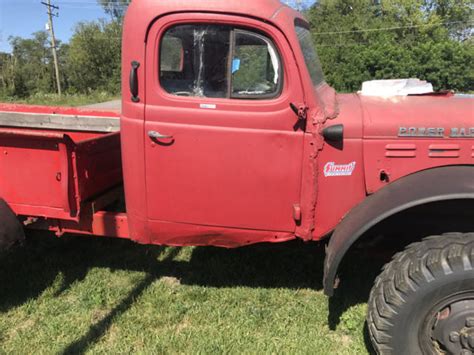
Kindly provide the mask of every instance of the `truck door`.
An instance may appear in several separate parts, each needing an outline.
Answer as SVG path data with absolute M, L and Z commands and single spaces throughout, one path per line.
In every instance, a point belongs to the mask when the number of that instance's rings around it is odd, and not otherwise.
M 290 103 L 303 104 L 303 96 L 298 73 L 288 43 L 278 30 L 259 21 L 224 15 L 208 14 L 182 14 L 162 18 L 152 26 L 147 43 L 146 67 L 145 152 L 148 228 L 152 242 L 167 244 L 226 244 L 225 236 L 244 230 L 257 232 L 241 243 L 259 242 L 257 231 L 294 232 L 296 224 L 294 211 L 300 200 L 304 132 L 296 128 L 297 117 L 290 107 Z M 204 226 L 207 234 L 191 241 L 193 232 Z M 217 234 L 221 241 L 215 241 Z

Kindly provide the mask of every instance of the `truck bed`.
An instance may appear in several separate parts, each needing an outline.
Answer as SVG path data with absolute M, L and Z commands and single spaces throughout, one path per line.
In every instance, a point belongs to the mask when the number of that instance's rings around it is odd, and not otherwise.
M 81 210 L 95 198 L 122 184 L 122 174 L 119 123 L 119 114 L 115 112 L 93 111 L 65 108 L 0 104 L 0 195 L 18 215 L 74 221 L 79 221 Z

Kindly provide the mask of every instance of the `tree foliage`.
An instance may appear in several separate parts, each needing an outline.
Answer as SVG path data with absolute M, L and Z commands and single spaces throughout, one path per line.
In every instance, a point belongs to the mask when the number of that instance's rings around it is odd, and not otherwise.
M 103 7 L 105 12 L 111 16 L 114 21 L 118 21 L 120 22 L 123 18 L 125 14 L 126 10 L 128 6 L 131 2 L 131 0 L 98 0 L 99 4 Z
M 53 60 L 47 33 L 42 31 L 33 34 L 31 39 L 25 39 L 18 37 L 11 38 L 10 42 L 13 50 L 11 55 L 3 53 L 0 57 L 0 89 L 6 94 L 12 96 L 25 97 L 38 92 L 48 92 L 55 91 L 55 85 L 53 67 Z M 60 56 L 64 54 L 68 47 L 58 42 Z
M 416 77 L 432 82 L 436 89 L 451 89 L 461 91 L 474 91 L 474 44 L 472 38 L 474 18 L 471 0 L 320 0 L 305 12 L 318 49 L 328 82 L 340 91 L 358 91 L 365 80 Z M 76 26 L 73 36 L 68 44 L 58 44 L 58 53 L 62 85 L 68 93 L 87 93 L 98 90 L 116 94 L 120 91 L 121 22 L 127 5 L 132 0 L 97 0 L 113 20 L 82 23 Z M 47 33 L 40 30 L 27 39 L 17 37 L 11 38 L 12 54 L 0 53 L 0 96 L 25 97 L 36 94 L 56 92 L 54 70 L 50 44 Z
M 383 1 L 363 0 L 319 0 L 307 13 L 325 72 L 327 81 L 340 91 L 352 91 L 360 89 L 364 80 L 415 77 L 431 81 L 437 89 L 474 90 L 474 50 L 471 38 L 473 20 L 470 0 L 387 0 Z
M 58 56 L 62 86 L 66 92 L 87 94 L 93 91 L 105 91 L 115 95 L 119 92 L 121 75 L 120 71 L 121 53 L 121 25 L 117 22 L 94 21 L 96 22 L 81 23 L 77 25 L 69 44 L 58 44 Z M 5 96 L 23 98 L 40 93 L 55 93 L 56 89 L 53 59 L 48 34 L 44 32 L 37 32 L 29 39 L 15 37 L 10 39 L 11 45 L 13 49 L 11 54 L 4 53 L 0 55 L 0 96 Z
M 71 39 L 66 62 L 66 70 L 71 90 L 83 93 L 94 90 L 103 90 L 115 93 L 119 91 L 121 74 L 121 25 L 117 22 L 107 23 L 103 21 L 82 23 L 77 26 L 74 34 Z

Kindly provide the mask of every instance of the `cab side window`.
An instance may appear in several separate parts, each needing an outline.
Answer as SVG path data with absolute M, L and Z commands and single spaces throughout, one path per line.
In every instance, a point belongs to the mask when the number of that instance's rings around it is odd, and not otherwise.
M 168 30 L 163 37 L 160 44 L 160 84 L 167 93 L 178 96 L 241 99 L 262 99 L 274 97 L 280 93 L 282 84 L 282 69 L 280 57 L 276 48 L 270 40 L 263 35 L 223 25 L 178 25 Z
M 235 38 L 234 52 L 232 61 L 232 97 L 246 97 L 250 96 L 258 98 L 258 97 L 273 96 L 278 90 L 280 71 L 279 69 L 280 65 L 279 58 L 275 49 L 270 41 L 264 37 L 245 31 L 236 31 Z
M 160 51 L 160 81 L 162 86 L 168 93 L 179 96 L 211 97 L 220 98 L 226 97 L 228 88 L 227 67 L 230 45 L 230 33 L 231 29 L 225 26 L 209 25 L 183 25 L 174 27 L 167 31 L 161 42 Z M 180 66 L 175 65 L 182 62 Z

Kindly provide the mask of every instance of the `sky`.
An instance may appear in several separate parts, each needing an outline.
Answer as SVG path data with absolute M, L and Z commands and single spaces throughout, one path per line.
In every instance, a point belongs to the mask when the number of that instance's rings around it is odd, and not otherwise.
M 33 32 L 45 29 L 48 18 L 45 6 L 41 4 L 41 0 L 0 0 L 0 52 L 10 52 L 10 47 L 8 39 L 11 36 L 30 37 Z M 75 26 L 78 22 L 94 20 L 100 18 L 107 18 L 107 16 L 95 0 L 52 0 L 52 4 L 59 6 L 59 17 L 54 18 L 54 25 L 56 37 L 66 43 L 72 34 Z
M 44 30 L 48 19 L 45 6 L 41 4 L 41 0 L 0 0 L 0 52 L 10 52 L 9 36 L 19 36 L 25 38 L 30 37 L 32 33 L 40 30 Z M 51 0 L 53 4 L 59 6 L 59 17 L 54 19 L 55 36 L 63 42 L 68 42 L 77 23 L 83 21 L 90 21 L 107 17 L 102 8 L 98 5 L 96 0 Z M 314 0 L 299 0 L 302 5 L 307 6 L 314 2 Z M 297 3 L 297 0 L 282 0 L 290 5 Z

